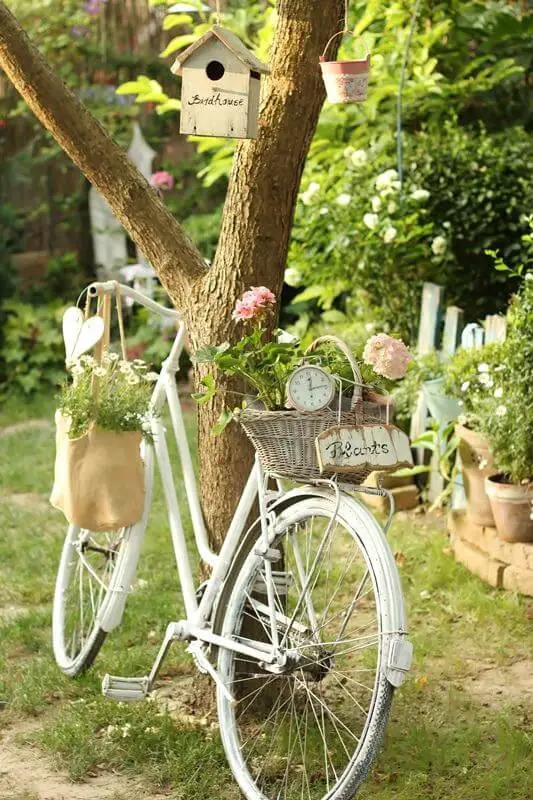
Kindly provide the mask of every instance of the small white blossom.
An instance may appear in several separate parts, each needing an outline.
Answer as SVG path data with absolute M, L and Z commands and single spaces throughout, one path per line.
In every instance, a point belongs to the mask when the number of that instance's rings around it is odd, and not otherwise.
M 487 388 L 491 388 L 494 384 L 493 380 L 488 373 L 483 373 L 479 375 L 479 381 L 483 386 Z
M 81 355 L 80 361 L 83 365 L 84 364 L 89 367 L 94 368 L 97 364 L 96 360 L 93 356 L 85 354 L 87 355 Z
M 379 222 L 379 218 L 377 214 L 373 213 L 366 213 L 363 218 L 363 222 L 370 230 L 374 230 L 378 226 Z
M 372 333 L 375 329 L 375 323 L 371 322 L 369 322 L 365 324 L 365 328 L 367 332 Z
M 503 388 L 501 387 L 497 387 L 494 392 L 494 396 L 496 399 L 500 399 L 503 395 Z
M 319 211 L 320 216 L 321 215 L 325 215 L 329 213 L 329 208 L 326 206 L 322 206 Z
M 430 196 L 430 194 L 428 190 L 418 188 L 413 191 L 411 197 L 415 200 L 422 200 L 420 201 L 427 200 Z
M 503 405 L 499 405 L 496 409 L 496 412 L 495 412 L 497 416 L 502 417 L 506 415 L 507 411 L 507 407 Z
M 127 375 L 125 379 L 127 384 L 132 386 L 140 383 L 140 377 L 134 374 L 130 374 L 132 375 Z
M 84 374 L 84 368 L 78 363 L 79 364 L 74 364 L 71 368 L 71 374 L 75 377 L 79 377 Z
M 159 379 L 159 375 L 155 372 L 150 372 L 143 376 L 146 381 L 150 382 L 154 382 L 158 380 Z
M 373 196 L 371 202 L 372 208 L 374 212 L 378 212 L 381 208 L 382 204 L 381 198 L 378 196 Z
M 352 146 L 348 146 L 344 149 L 343 153 L 345 158 L 351 158 L 352 154 L 355 152 L 353 147 Z
M 360 270 L 364 270 L 366 265 L 366 263 L 364 259 L 360 259 L 357 264 L 357 269 Z
M 399 188 L 398 173 L 395 169 L 389 169 L 377 176 L 375 184 L 378 191 L 389 188 Z
M 143 589 L 147 587 L 148 585 L 148 581 L 145 579 L 140 578 L 137 580 L 137 584 L 138 588 Z
M 481 458 L 479 464 L 479 469 L 485 469 L 488 465 L 488 460 L 485 458 Z
M 336 201 L 339 206 L 345 207 L 349 205 L 351 203 L 352 197 L 350 194 L 344 193 L 338 197 Z
M 431 245 L 431 249 L 435 255 L 442 255 L 446 250 L 447 245 L 446 240 L 443 236 L 438 236 L 434 238 L 434 239 Z
M 387 210 L 389 214 L 393 214 L 396 212 L 397 208 L 397 204 L 393 201 L 392 200 L 388 203 Z
M 107 725 L 106 734 L 107 736 L 111 736 L 118 730 L 117 726 L 113 725 L 109 725 L 108 727 Z
M 470 381 L 464 381 L 461 386 L 461 391 L 463 392 L 467 391 L 470 386 Z
M 352 162 L 355 167 L 360 167 L 367 163 L 368 157 L 366 151 L 362 149 L 359 149 L 352 152 L 350 157 Z
M 296 287 L 300 285 L 302 278 L 301 272 L 297 269 L 293 267 L 290 267 L 285 270 L 284 276 L 284 280 L 286 284 L 292 287 Z
M 122 734 L 123 738 L 127 738 L 130 734 L 131 730 L 131 725 L 130 723 L 126 723 L 122 728 Z
M 383 237 L 385 243 L 387 244 L 392 242 L 395 238 L 397 234 L 397 229 L 392 226 L 389 226 L 385 231 Z
M 491 370 L 490 369 L 489 365 L 485 363 L 482 363 L 478 365 L 478 372 L 481 373 L 487 373 Z
M 525 276 L 525 280 L 533 280 L 533 272 L 527 272 Z
M 127 374 L 132 372 L 132 368 L 131 364 L 127 361 L 123 360 L 121 360 L 118 365 L 120 373 Z
M 302 201 L 305 205 L 309 205 L 314 197 L 320 189 L 320 184 L 314 181 L 309 184 L 308 188 L 301 196 Z
M 96 367 L 94 370 L 94 375 L 97 377 L 105 377 L 107 373 L 106 369 L 102 367 Z

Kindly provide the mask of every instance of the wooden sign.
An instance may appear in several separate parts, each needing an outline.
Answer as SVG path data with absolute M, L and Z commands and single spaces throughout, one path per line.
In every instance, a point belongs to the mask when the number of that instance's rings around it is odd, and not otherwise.
M 172 72 L 182 76 L 180 133 L 233 138 L 256 138 L 258 131 L 261 77 L 269 73 L 269 67 L 258 59 L 232 32 L 215 25 L 190 47 L 178 56 L 172 68 Z
M 352 472 L 365 465 L 381 470 L 394 470 L 399 468 L 412 466 L 413 462 L 409 439 L 404 432 L 392 425 L 342 425 L 333 427 L 319 435 L 316 440 L 317 457 L 321 472 Z

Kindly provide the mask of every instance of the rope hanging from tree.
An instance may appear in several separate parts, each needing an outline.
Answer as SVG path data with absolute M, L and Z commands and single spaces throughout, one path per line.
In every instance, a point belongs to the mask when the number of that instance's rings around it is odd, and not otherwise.
M 221 15 L 220 0 L 216 0 L 216 24 L 220 26 L 221 19 Z

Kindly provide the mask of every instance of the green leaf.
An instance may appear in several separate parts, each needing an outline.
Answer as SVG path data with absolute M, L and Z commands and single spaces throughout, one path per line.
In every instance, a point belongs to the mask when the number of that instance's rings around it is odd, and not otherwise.
M 156 110 L 158 115 L 163 115 L 172 111 L 180 111 L 181 107 L 181 101 L 177 99 L 170 98 L 164 102 L 159 105 Z
M 160 57 L 165 58 L 171 55 L 177 51 L 191 44 L 196 41 L 198 37 L 196 33 L 192 34 L 186 34 L 175 37 L 171 40 L 165 49 L 161 52 Z
M 212 427 L 211 432 L 215 435 L 220 435 L 225 429 L 229 423 L 233 420 L 234 416 L 234 411 L 225 409 L 221 414 L 216 424 Z
M 399 477 L 408 477 L 430 472 L 431 468 L 428 466 L 419 465 L 409 468 L 403 468 L 396 471 L 392 473 L 392 476 Z
M 165 18 L 163 22 L 163 30 L 169 30 L 179 25 L 183 25 L 181 26 L 192 24 L 193 21 L 191 16 L 189 14 L 181 13 L 179 14 L 168 14 Z
M 206 388 L 206 392 L 198 393 L 194 393 L 191 395 L 192 399 L 196 401 L 199 405 L 203 405 L 210 401 L 216 392 L 216 386 L 214 377 L 212 375 L 208 375 L 200 380 L 200 384 Z

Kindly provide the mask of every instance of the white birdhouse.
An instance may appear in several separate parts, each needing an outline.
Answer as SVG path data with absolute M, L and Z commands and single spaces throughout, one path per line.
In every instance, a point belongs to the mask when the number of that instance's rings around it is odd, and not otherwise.
M 256 138 L 258 130 L 261 81 L 261 76 L 270 72 L 269 67 L 258 59 L 240 40 L 234 33 L 216 25 L 190 47 L 178 56 L 171 71 L 182 76 L 181 115 L 180 133 L 229 138 Z

